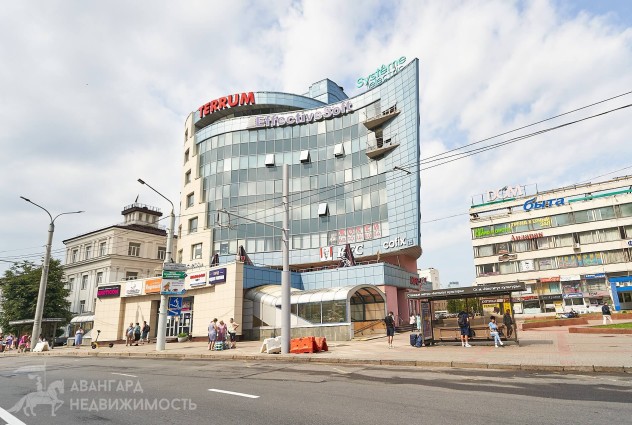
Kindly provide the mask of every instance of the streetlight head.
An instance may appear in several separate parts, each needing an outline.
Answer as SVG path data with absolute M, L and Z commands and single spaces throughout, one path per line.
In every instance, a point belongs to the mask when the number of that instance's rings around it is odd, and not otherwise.
M 143 180 L 139 178 L 137 181 L 142 184 L 144 184 L 142 185 L 146 184 Z
M 20 196 L 20 198 L 28 202 L 31 202 L 30 199 L 26 198 L 22 196 Z

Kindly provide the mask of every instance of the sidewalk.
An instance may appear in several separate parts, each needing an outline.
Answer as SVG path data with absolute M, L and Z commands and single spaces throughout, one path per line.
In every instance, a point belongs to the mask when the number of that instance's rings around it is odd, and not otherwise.
M 472 348 L 465 348 L 458 345 L 445 345 L 417 348 L 409 346 L 409 333 L 395 334 L 394 349 L 388 349 L 385 337 L 361 341 L 328 342 L 329 352 L 309 354 L 260 354 L 261 341 L 246 341 L 238 343 L 236 349 L 221 351 L 208 351 L 206 342 L 167 343 L 165 352 L 155 352 L 155 344 L 127 347 L 119 343 L 112 348 L 103 345 L 94 350 L 87 346 L 76 349 L 72 347 L 56 348 L 50 352 L 19 354 L 12 352 L 0 354 L 0 358 L 17 355 L 40 356 L 85 356 L 108 357 L 161 358 L 187 360 L 244 360 L 335 363 L 352 364 L 493 369 L 562 372 L 585 372 L 632 373 L 632 335 L 569 334 L 567 327 L 533 329 L 519 332 L 520 346 L 514 344 L 496 348 L 492 345 L 478 345 L 474 343 Z M 591 325 L 600 323 L 592 320 Z

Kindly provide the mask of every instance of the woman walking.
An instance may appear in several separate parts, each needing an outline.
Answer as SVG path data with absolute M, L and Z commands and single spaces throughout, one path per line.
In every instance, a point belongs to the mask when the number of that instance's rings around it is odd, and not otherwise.
M 217 338 L 217 318 L 214 318 L 210 323 L 208 327 L 208 331 L 209 345 L 208 349 L 213 350 L 215 342 Z
M 79 349 L 82 344 L 82 341 L 84 333 L 83 329 L 80 327 L 79 327 L 76 332 L 75 337 L 75 348 L 78 349 Z

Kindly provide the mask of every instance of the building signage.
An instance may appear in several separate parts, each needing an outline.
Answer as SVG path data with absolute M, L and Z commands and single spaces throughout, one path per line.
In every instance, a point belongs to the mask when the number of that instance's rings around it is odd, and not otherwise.
M 421 282 L 421 279 L 417 276 L 411 276 L 410 279 L 410 285 L 417 286 L 419 286 Z
M 542 283 L 558 282 L 560 281 L 560 277 L 558 276 L 556 277 L 541 278 L 538 280 Z
M 206 271 L 201 273 L 197 273 L 189 275 L 189 286 L 192 287 L 204 286 L 207 282 L 206 276 L 207 277 Z
M 163 271 L 161 287 L 161 294 L 166 295 L 180 295 L 185 292 L 184 283 L 184 279 L 186 276 L 186 271 L 187 267 L 186 264 L 176 263 L 165 263 L 163 266 Z
M 583 293 L 579 292 L 577 293 L 567 293 L 563 294 L 563 298 L 583 298 Z
M 396 239 L 384 242 L 382 246 L 384 250 L 398 248 L 408 246 L 412 246 L 413 242 L 412 238 L 402 237 L 397 237 Z
M 520 271 L 533 271 L 535 270 L 534 265 L 534 260 L 522 260 L 520 263 Z
M 406 61 L 406 57 L 402 56 L 387 65 L 385 64 L 377 68 L 376 72 L 370 74 L 365 78 L 362 77 L 357 79 L 357 89 L 366 86 L 368 90 L 380 85 L 398 73 L 403 67 L 403 65 Z
M 329 246 L 325 247 L 321 247 L 320 250 L 320 261 L 332 261 L 333 259 L 333 248 L 332 246 Z
M 462 287 L 458 288 L 429 291 L 424 291 L 408 293 L 406 296 L 410 299 L 427 299 L 451 297 L 456 298 L 467 295 L 478 295 L 483 296 L 486 294 L 492 294 L 507 293 L 526 290 L 525 283 L 520 283 L 508 284 L 484 285 L 469 287 Z
M 126 282 L 125 287 L 125 296 L 136 296 L 141 295 L 142 291 L 142 282 L 137 280 L 132 280 L 134 281 L 130 281 Z
M 254 119 L 255 123 L 255 127 L 277 127 L 306 124 L 328 119 L 347 114 L 352 111 L 352 103 L 349 101 L 344 101 L 339 104 L 334 106 L 328 106 L 311 111 L 302 111 L 290 114 L 257 116 Z
M 529 211 L 533 209 L 541 209 L 554 206 L 561 206 L 565 205 L 565 198 L 556 198 L 543 201 L 536 201 L 535 197 L 528 200 L 524 203 L 523 208 L 525 211 Z
M 198 108 L 200 114 L 200 118 L 202 118 L 217 111 L 232 107 L 246 105 L 254 105 L 255 101 L 254 92 L 243 93 L 225 96 L 211 101 Z
M 543 233 L 539 232 L 540 233 L 536 233 L 524 235 L 512 235 L 511 240 L 514 241 L 528 240 L 532 239 L 536 239 L 544 237 Z
M 182 297 L 169 297 L 168 302 L 167 316 L 180 316 L 182 308 Z
M 604 279 L 605 277 L 605 273 L 599 273 L 595 274 L 591 274 L 583 275 L 583 278 L 586 279 Z
M 99 287 L 97 290 L 97 298 L 102 298 L 119 297 L 121 294 L 121 286 L 119 285 L 109 285 L 111 286 L 107 286 Z
M 149 279 L 145 281 L 145 294 L 155 294 L 160 293 L 161 286 L 162 280 L 161 278 L 152 278 L 154 279 Z
M 357 245 L 350 246 L 351 251 L 354 256 L 358 255 L 359 256 L 364 255 L 364 248 L 363 244 L 355 244 Z M 342 246 L 338 247 L 337 258 L 342 258 L 344 254 L 346 244 Z
M 559 300 L 563 299 L 562 294 L 549 294 L 547 295 L 541 295 L 540 298 L 541 299 L 544 301 L 552 301 Z
M 523 196 L 525 195 L 524 186 L 518 186 L 520 185 L 514 187 L 510 186 L 506 186 L 501 189 L 497 190 L 490 190 L 486 192 L 487 196 L 487 201 L 490 202 Z
M 503 262 L 505 262 L 517 259 L 517 254 L 513 254 L 505 253 L 498 257 L 498 261 Z
M 208 272 L 208 277 L 209 275 L 208 281 L 210 285 L 213 285 L 217 283 L 221 283 L 226 282 L 226 268 L 219 268 L 221 269 L 212 270 Z
M 558 279 L 562 282 L 573 281 L 579 281 L 580 279 L 580 275 L 566 275 L 564 276 L 560 276 L 560 279 Z

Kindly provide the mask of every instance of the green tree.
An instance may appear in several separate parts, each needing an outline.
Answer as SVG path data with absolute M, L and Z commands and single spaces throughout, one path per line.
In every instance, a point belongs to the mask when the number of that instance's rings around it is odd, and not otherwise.
M 15 332 L 18 330 L 8 325 L 10 321 L 28 319 L 34 319 L 42 269 L 29 262 L 25 262 L 13 265 L 0 279 L 0 289 L 2 293 L 0 300 L 0 327 L 5 331 Z M 51 259 L 49 266 L 49 270 L 45 301 L 43 312 L 43 318 L 62 318 L 65 322 L 59 323 L 60 327 L 68 323 L 72 316 L 70 309 L 70 303 L 67 299 L 69 292 L 63 280 L 63 271 L 59 260 Z

